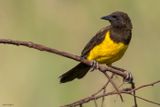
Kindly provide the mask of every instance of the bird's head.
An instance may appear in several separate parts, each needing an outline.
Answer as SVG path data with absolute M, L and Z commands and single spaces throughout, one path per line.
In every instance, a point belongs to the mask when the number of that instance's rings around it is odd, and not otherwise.
M 118 11 L 117 11 L 115 12 L 114 12 L 109 15 L 101 17 L 101 19 L 106 20 L 107 20 L 112 24 L 110 25 L 114 27 L 121 28 L 132 29 L 132 25 L 131 21 L 129 17 L 126 13 Z

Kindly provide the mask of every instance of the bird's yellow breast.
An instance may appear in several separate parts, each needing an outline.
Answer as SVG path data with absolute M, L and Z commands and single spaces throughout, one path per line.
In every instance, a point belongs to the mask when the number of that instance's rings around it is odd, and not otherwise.
M 100 63 L 108 64 L 112 64 L 114 62 L 118 60 L 122 57 L 128 46 L 121 42 L 117 43 L 113 41 L 110 37 L 110 32 L 108 31 L 105 35 L 105 39 L 100 44 L 95 46 L 89 53 L 87 59 L 90 60 L 95 60 Z

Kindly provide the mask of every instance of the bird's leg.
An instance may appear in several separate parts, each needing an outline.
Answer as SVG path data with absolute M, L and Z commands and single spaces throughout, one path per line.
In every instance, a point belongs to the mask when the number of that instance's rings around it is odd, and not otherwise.
M 127 71 L 124 72 L 128 75 L 123 79 L 124 82 L 131 83 L 133 82 L 133 77 L 131 72 Z
M 106 65 L 112 68 L 123 72 L 127 74 L 127 75 L 123 80 L 124 82 L 131 83 L 133 82 L 133 77 L 131 73 L 131 72 L 128 71 L 124 69 L 111 65 Z
M 93 70 L 98 69 L 99 65 L 99 63 L 97 61 L 93 60 L 92 65 L 91 71 L 95 71 Z
M 90 69 L 91 73 L 93 71 L 96 69 L 98 69 L 99 65 L 99 63 L 95 60 L 92 61 L 91 70 Z M 82 61 L 83 60 L 87 58 L 84 57 L 80 57 Z
M 87 58 L 83 57 L 80 57 L 80 59 L 81 61 Z

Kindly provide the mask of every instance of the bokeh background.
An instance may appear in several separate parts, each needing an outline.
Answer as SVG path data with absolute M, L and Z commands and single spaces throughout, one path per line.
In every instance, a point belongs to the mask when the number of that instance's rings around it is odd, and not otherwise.
M 110 23 L 100 20 L 100 17 L 108 14 L 114 11 L 120 10 L 128 13 L 132 20 L 133 26 L 133 37 L 130 46 L 125 55 L 122 59 L 113 64 L 131 71 L 134 76 L 137 86 L 143 84 L 158 80 L 160 76 L 160 66 L 159 62 L 160 58 L 160 4 L 160 0 L 154 0 L 154 2 L 150 0 L 98 0 L 25 0 L 0 0 L 0 38 L 6 38 L 18 40 L 32 41 L 33 42 L 43 44 L 50 47 L 80 55 L 81 51 L 87 42 L 100 28 L 109 24 Z M 105 80 L 104 76 L 98 72 L 89 73 L 84 79 L 75 81 L 65 84 L 60 84 L 58 77 L 65 72 L 77 64 L 78 62 L 62 57 L 56 55 L 27 48 L 8 45 L 0 45 L 0 107 L 7 106 L 3 104 L 13 104 L 14 107 L 57 107 L 90 95 L 97 90 L 104 84 Z M 160 103 L 160 86 L 156 85 L 155 87 L 144 89 L 138 92 L 138 95 Z M 122 104 L 118 96 L 114 96 L 112 97 L 107 97 L 105 102 L 106 106 L 119 107 L 130 107 L 133 105 L 132 98 L 127 96 L 124 97 L 125 102 Z M 138 100 L 139 106 L 142 107 L 158 107 L 156 106 L 143 101 Z M 85 107 L 93 107 L 94 103 L 92 102 L 85 105 Z

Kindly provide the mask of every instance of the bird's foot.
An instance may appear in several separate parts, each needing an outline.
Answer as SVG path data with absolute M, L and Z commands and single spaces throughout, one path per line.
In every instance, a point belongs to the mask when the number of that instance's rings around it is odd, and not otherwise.
M 97 61 L 93 60 L 92 65 L 91 71 L 95 71 L 94 70 L 99 68 L 99 63 Z
M 124 82 L 131 83 L 133 82 L 133 77 L 131 73 L 132 72 L 124 71 L 127 75 L 123 80 Z

